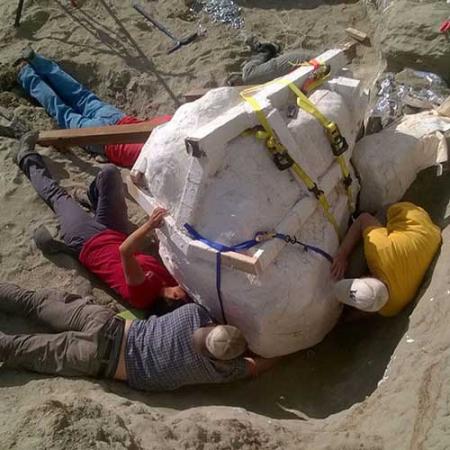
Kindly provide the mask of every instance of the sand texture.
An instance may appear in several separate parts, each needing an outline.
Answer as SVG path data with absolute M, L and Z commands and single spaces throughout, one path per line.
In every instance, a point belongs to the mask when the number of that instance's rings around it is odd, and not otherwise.
M 414 305 L 395 318 L 339 325 L 322 343 L 312 349 L 287 357 L 283 363 L 259 379 L 229 385 L 188 388 L 172 393 L 140 393 L 116 382 L 66 379 L 0 369 L 0 450 L 145 449 L 303 449 L 314 450 L 337 449 L 442 450 L 450 448 L 449 408 L 450 278 L 450 245 L 449 216 L 450 174 L 437 177 L 433 168 L 423 172 L 405 196 L 425 207 L 443 230 L 444 245 Z M 176 34 L 183 35 L 195 29 L 198 19 L 207 30 L 207 36 L 168 56 L 165 52 L 171 43 L 133 10 L 127 1 L 87 0 L 76 10 L 65 0 L 26 0 L 22 25 L 17 31 L 13 26 L 16 1 L 0 0 L 0 104 L 38 130 L 54 127 L 43 110 L 24 97 L 14 82 L 14 74 L 10 66 L 26 43 L 55 60 L 103 97 L 129 113 L 145 117 L 174 112 L 188 89 L 220 85 L 230 71 L 237 71 L 246 54 L 241 32 L 211 22 L 204 15 L 190 23 L 183 0 L 141 1 Z M 118 304 L 106 289 L 68 256 L 44 257 L 31 243 L 32 230 L 43 223 L 57 233 L 55 218 L 10 158 L 18 142 L 11 138 L 0 137 L 0 278 L 29 288 L 54 287 L 80 293 L 92 292 L 98 302 L 118 309 Z M 241 0 L 246 33 L 253 32 L 269 40 L 277 39 L 289 50 L 301 45 L 319 52 L 347 39 L 344 29 L 351 26 L 368 33 L 374 46 L 360 46 L 352 68 L 368 87 L 382 63 L 377 42 L 397 42 L 380 23 L 376 12 L 366 13 L 366 2 Z M 40 150 L 48 159 L 52 171 L 65 187 L 86 186 L 101 167 L 78 148 L 63 152 L 49 148 Z M 19 319 L 0 314 L 0 330 L 7 332 L 30 329 Z M 137 225 L 145 218 L 141 209 L 129 201 L 130 219 Z M 416 45 L 433 44 L 441 36 L 427 35 L 420 41 L 421 28 L 416 27 Z M 403 0 L 404 8 L 395 12 L 399 16 L 417 2 Z M 404 39 L 404 50 L 411 55 L 416 49 L 406 48 L 413 40 Z M 423 16 L 433 9 L 432 1 L 421 12 Z M 440 58 L 432 67 L 444 67 Z

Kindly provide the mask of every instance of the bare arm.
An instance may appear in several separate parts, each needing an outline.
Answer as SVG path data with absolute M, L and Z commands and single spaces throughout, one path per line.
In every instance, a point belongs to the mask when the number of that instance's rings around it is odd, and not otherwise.
M 254 377 L 258 376 L 262 373 L 267 371 L 273 367 L 281 358 L 264 358 L 257 356 L 252 357 L 244 357 L 248 365 L 251 376 Z
M 146 223 L 140 227 L 130 235 L 126 239 L 119 248 L 122 264 L 127 284 L 131 286 L 136 286 L 142 284 L 145 280 L 145 273 L 136 259 L 134 255 L 137 252 L 141 249 L 149 232 L 161 226 L 164 217 L 168 212 L 162 208 L 156 208 L 151 215 Z
M 383 226 L 375 217 L 368 213 L 361 213 L 350 227 L 339 248 L 333 260 L 331 268 L 331 275 L 335 280 L 339 280 L 343 278 L 348 265 L 348 258 L 362 237 L 364 231 L 367 227 L 374 226 L 382 227 Z

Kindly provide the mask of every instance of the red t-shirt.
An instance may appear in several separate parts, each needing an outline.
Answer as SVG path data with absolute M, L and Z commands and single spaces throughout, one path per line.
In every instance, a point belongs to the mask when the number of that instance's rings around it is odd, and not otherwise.
M 126 301 L 135 308 L 144 309 L 149 309 L 159 295 L 162 287 L 167 286 L 176 286 L 177 283 L 164 266 L 155 257 L 141 253 L 136 253 L 135 256 L 146 275 L 145 281 L 141 284 L 136 286 L 131 286 L 127 284 L 124 273 L 120 256 L 119 247 L 127 238 L 126 234 L 107 229 L 91 238 L 84 244 L 78 260 L 88 269 L 113 289 Z
M 136 161 L 144 144 L 142 143 L 135 144 L 111 144 L 105 145 L 105 153 L 110 162 L 120 167 L 131 168 Z M 121 125 L 141 123 L 148 123 L 157 126 L 170 121 L 172 117 L 171 115 L 165 115 L 156 117 L 150 120 L 143 120 L 130 116 L 126 116 L 117 123 L 117 125 Z

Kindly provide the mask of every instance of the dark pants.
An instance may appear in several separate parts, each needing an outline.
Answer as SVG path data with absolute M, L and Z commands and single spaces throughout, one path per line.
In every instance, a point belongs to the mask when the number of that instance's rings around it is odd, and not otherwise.
M 242 80 L 244 84 L 256 84 L 265 83 L 277 78 L 285 75 L 297 68 L 302 63 L 311 59 L 313 55 L 309 50 L 301 50 L 299 51 L 283 54 L 279 56 L 268 60 L 268 56 L 267 53 L 258 53 L 251 58 L 243 67 L 242 74 Z
M 94 202 L 95 212 L 94 216 L 85 211 L 52 177 L 42 157 L 38 154 L 31 154 L 22 159 L 20 166 L 42 199 L 50 206 L 57 216 L 60 226 L 62 238 L 67 246 L 79 254 L 85 242 L 97 234 L 105 230 L 110 229 L 129 234 L 129 224 L 122 180 L 118 168 L 111 164 L 105 165 L 92 183 L 89 193 Z
M 10 368 L 20 368 L 42 373 L 72 376 L 113 377 L 117 366 L 124 326 L 123 321 L 115 317 L 113 312 L 108 308 L 91 303 L 90 299 L 53 290 L 29 291 L 12 284 L 0 282 L 0 311 L 23 316 L 39 323 L 51 329 L 53 333 L 25 335 L 7 335 L 0 332 L 0 361 Z

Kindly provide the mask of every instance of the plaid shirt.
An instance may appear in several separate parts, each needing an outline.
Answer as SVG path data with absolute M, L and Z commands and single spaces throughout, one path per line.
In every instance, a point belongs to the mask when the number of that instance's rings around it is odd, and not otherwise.
M 172 312 L 160 317 L 152 316 L 146 320 L 139 320 L 133 321 L 128 334 L 125 357 L 128 376 L 128 384 L 135 389 L 152 391 L 167 390 L 173 390 L 183 385 L 209 383 L 222 383 L 244 378 L 249 375 L 247 364 L 244 358 L 239 358 L 229 361 L 218 361 L 197 353 L 194 349 L 192 343 L 192 335 L 195 330 L 211 323 L 211 319 L 207 311 L 201 306 L 194 304 L 189 304 L 179 308 Z

